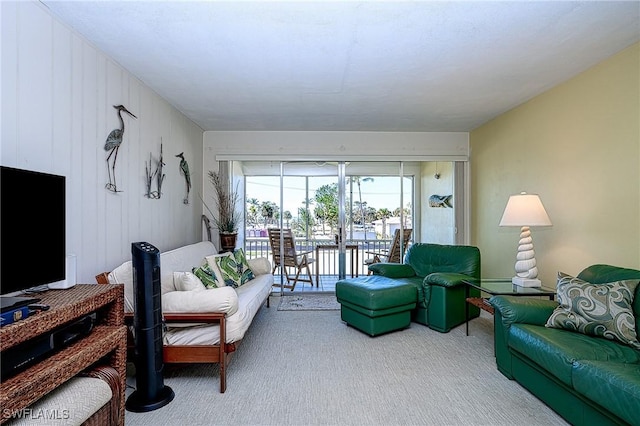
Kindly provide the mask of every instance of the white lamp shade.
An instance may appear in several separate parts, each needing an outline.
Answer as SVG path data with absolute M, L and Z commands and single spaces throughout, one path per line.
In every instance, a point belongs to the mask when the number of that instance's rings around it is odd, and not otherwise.
M 552 224 L 548 215 L 538 195 L 534 194 L 523 193 L 510 196 L 502 217 L 499 226 L 551 226 Z

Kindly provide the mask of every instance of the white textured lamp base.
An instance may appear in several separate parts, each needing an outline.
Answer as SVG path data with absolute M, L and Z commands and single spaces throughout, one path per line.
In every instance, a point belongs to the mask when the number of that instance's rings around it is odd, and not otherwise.
M 512 283 L 519 286 L 524 287 L 541 287 L 541 281 L 537 279 L 533 279 L 517 277 L 513 277 L 512 279 Z

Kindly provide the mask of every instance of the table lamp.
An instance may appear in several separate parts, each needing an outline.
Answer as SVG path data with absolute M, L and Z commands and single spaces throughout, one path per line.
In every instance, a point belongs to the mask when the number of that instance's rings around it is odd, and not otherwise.
M 513 284 L 524 287 L 541 287 L 541 282 L 537 277 L 538 273 L 531 234 L 530 227 L 535 226 L 551 226 L 552 224 L 548 215 L 538 195 L 523 192 L 519 194 L 510 196 L 501 220 L 499 226 L 521 226 L 521 230 L 517 256 L 515 266 L 516 275 L 512 280 Z

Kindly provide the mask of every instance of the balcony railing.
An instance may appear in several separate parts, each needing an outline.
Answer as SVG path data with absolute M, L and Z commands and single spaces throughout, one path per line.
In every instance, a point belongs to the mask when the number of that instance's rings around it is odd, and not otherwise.
M 338 248 L 327 248 L 317 251 L 315 250 L 318 245 L 325 245 L 334 243 L 330 240 L 313 240 L 296 237 L 296 249 L 298 253 L 307 252 L 313 252 L 309 255 L 316 260 L 311 266 L 312 273 L 320 276 L 333 275 L 338 275 Z M 365 259 L 373 257 L 373 255 L 366 252 L 383 252 L 389 249 L 393 240 L 347 240 L 347 246 L 356 246 L 357 256 L 349 248 L 346 252 L 346 257 L 345 271 L 348 277 L 352 274 L 352 270 L 354 275 L 367 275 L 367 268 L 364 264 Z M 263 257 L 268 258 L 270 262 L 273 262 L 270 244 L 268 238 L 262 237 L 248 237 L 245 241 L 245 251 L 248 259 Z

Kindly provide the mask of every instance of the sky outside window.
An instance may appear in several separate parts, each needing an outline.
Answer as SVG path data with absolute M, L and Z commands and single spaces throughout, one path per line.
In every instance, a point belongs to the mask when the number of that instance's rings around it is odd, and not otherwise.
M 373 181 L 365 181 L 366 176 L 361 176 L 361 185 L 362 201 L 367 203 L 367 206 L 377 209 L 386 208 L 392 211 L 399 207 L 400 197 L 400 179 L 396 176 L 372 176 Z M 254 198 L 260 203 L 270 201 L 279 206 L 280 200 L 280 176 L 246 176 L 246 199 Z M 306 189 L 305 177 L 295 176 L 284 176 L 284 210 L 292 212 L 293 217 L 297 216 L 298 208 L 304 207 L 305 193 Z M 314 198 L 316 190 L 322 186 L 337 183 L 337 177 L 325 176 L 309 177 L 309 197 L 311 202 Z M 411 202 L 411 179 L 405 177 L 404 190 L 404 202 L 405 206 Z M 358 187 L 353 183 L 353 201 L 359 201 Z M 347 200 L 351 195 L 349 185 L 347 185 Z

